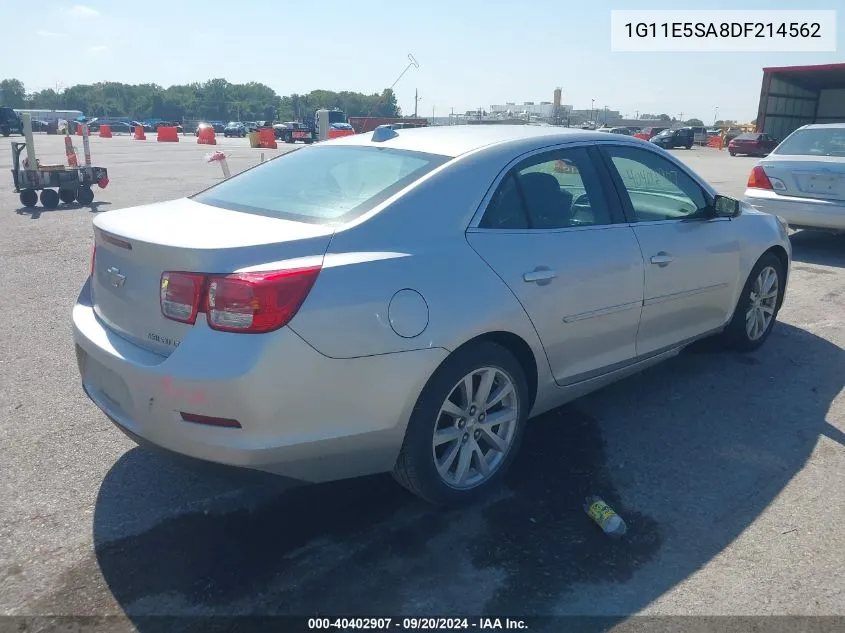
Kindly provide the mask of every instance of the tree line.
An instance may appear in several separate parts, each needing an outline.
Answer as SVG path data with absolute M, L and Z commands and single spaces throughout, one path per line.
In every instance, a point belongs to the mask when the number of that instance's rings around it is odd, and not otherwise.
M 389 89 L 373 94 L 345 91 L 314 90 L 307 94 L 278 95 L 273 89 L 261 83 L 233 84 L 224 79 L 217 78 L 200 83 L 163 87 L 156 84 L 142 84 L 134 85 L 117 82 L 104 82 L 75 85 L 60 91 L 50 88 L 27 92 L 24 83 L 17 79 L 3 79 L 0 83 L 0 105 L 16 108 L 74 110 L 81 110 L 87 117 L 128 116 L 140 120 L 154 118 L 177 121 L 186 119 L 233 120 L 249 121 L 260 120 L 299 120 L 313 117 L 315 110 L 322 108 L 339 108 L 349 116 L 400 117 L 401 113 L 394 92 Z

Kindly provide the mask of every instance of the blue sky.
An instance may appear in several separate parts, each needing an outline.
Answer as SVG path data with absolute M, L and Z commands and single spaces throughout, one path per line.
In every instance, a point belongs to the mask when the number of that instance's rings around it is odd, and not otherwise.
M 166 85 L 223 77 L 233 82 L 259 81 L 284 94 L 321 89 L 375 92 L 390 86 L 408 63 L 407 54 L 414 54 L 421 67 L 409 70 L 395 88 L 404 113 L 412 113 L 415 88 L 420 92 L 419 114 L 444 116 L 454 107 L 456 112 L 508 101 L 550 101 L 555 87 L 562 86 L 565 102 L 581 108 L 608 106 L 633 116 L 636 110 L 712 120 L 717 106 L 720 118 L 749 120 L 755 117 L 763 66 L 845 62 L 845 10 L 837 18 L 837 53 L 614 53 L 610 51 L 610 9 L 835 9 L 844 4 L 831 0 L 749 0 L 741 4 L 721 0 L 630 3 L 626 2 L 538 0 L 522 3 L 512 0 L 471 0 L 415 2 L 242 0 L 237 2 L 147 0 L 140 3 L 107 3 L 100 0 L 38 1 L 39 19 L 23 20 L 5 29 L 0 44 L 0 77 L 19 77 L 29 90 L 107 80 Z

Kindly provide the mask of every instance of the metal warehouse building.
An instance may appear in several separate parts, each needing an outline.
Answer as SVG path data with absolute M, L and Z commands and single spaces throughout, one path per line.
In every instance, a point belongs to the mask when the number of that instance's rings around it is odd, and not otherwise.
M 813 123 L 845 122 L 845 63 L 809 66 L 771 67 L 763 69 L 763 80 L 758 110 L 757 129 L 782 140 L 798 127 Z

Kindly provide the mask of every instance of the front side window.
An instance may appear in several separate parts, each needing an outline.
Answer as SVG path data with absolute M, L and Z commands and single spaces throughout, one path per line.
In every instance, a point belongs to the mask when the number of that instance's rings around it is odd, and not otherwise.
M 392 148 L 316 146 L 303 148 L 281 156 L 240 174 L 194 196 L 197 202 L 232 210 L 313 223 L 345 222 L 361 215 L 449 160 L 446 156 L 398 150 Z
M 680 167 L 653 152 L 636 148 L 618 146 L 606 148 L 607 153 L 621 180 L 627 194 L 637 222 L 647 222 L 708 217 L 708 204 L 704 192 L 694 180 Z
M 553 152 L 529 159 L 516 167 L 499 185 L 480 223 L 480 228 L 513 229 L 555 229 L 612 224 L 611 213 L 590 155 L 584 147 Z

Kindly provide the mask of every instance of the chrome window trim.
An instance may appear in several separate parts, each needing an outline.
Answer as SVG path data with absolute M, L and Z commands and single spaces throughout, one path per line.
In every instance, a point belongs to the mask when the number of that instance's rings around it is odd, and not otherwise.
M 637 148 L 652 153 L 673 163 L 689 177 L 712 199 L 717 193 L 715 189 L 668 151 L 657 148 L 651 144 L 643 145 L 640 140 L 610 139 L 583 140 L 564 142 L 541 147 L 523 153 L 509 161 L 492 182 L 467 226 L 467 233 L 528 233 L 533 234 L 542 233 L 605 229 L 621 226 L 641 226 L 670 223 L 701 221 L 730 220 L 730 218 L 698 219 L 689 219 L 685 218 L 647 222 L 635 222 L 577 227 L 568 227 L 557 229 L 496 229 L 479 227 L 480 222 L 492 198 L 502 181 L 516 165 L 537 155 L 566 149 L 587 148 L 596 146 Z M 597 170 L 606 169 L 605 165 L 594 165 Z

